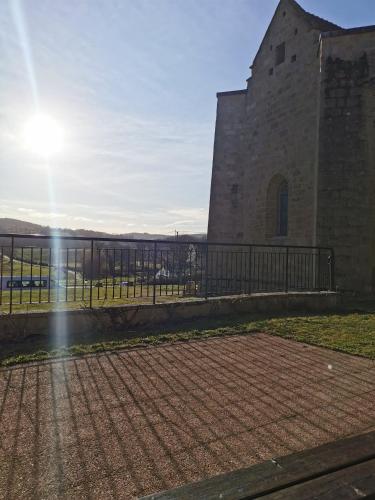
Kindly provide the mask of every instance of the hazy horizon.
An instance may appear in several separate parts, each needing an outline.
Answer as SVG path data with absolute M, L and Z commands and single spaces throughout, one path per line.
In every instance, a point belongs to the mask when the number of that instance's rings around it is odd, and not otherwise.
M 152 236 L 156 235 L 171 236 L 170 232 L 165 233 L 161 233 L 146 231 L 138 231 L 136 230 L 132 231 L 114 232 L 102 230 L 94 229 L 87 227 L 84 228 L 82 227 L 73 228 L 68 226 L 52 226 L 48 224 L 47 225 L 36 222 L 34 220 L 18 219 L 7 217 L 0 217 L 0 227 L 3 221 L 8 220 L 14 220 L 21 225 L 24 223 L 29 223 L 35 225 L 39 225 L 44 228 L 48 228 L 54 231 L 55 230 L 63 232 L 64 231 L 91 231 L 101 233 L 111 234 L 115 236 L 123 234 L 148 234 Z M 182 231 L 178 232 L 174 231 L 172 236 L 185 236 L 186 234 L 199 235 L 206 235 L 206 231 L 200 231 L 193 233 L 185 233 Z M 6 232 L 11 233 L 22 234 L 23 231 L 17 228 L 13 227 L 11 223 L 9 223 L 5 226 L 9 226 L 9 231 L 7 228 Z M 0 228 L 0 232 L 4 232 L 1 230 Z M 26 234 L 30 234 L 27 231 Z
M 186 233 L 206 233 L 216 107 L 216 91 L 243 89 L 250 72 L 249 67 L 277 5 L 278 0 L 210 0 L 106 1 L 67 0 L 63 2 L 6 0 L 0 4 L 0 163 L 3 173 L 0 191 L 0 217 L 8 217 L 50 226 L 89 229 L 113 233 L 141 232 L 171 234 L 176 230 Z M 26 147 L 22 135 L 27 122 L 38 110 L 54 118 L 63 132 L 62 148 L 47 160 Z M 300 0 L 302 8 L 345 27 L 368 24 L 368 14 L 373 6 L 370 0 L 355 3 L 336 0 Z M 44 147 L 48 149 L 49 136 Z

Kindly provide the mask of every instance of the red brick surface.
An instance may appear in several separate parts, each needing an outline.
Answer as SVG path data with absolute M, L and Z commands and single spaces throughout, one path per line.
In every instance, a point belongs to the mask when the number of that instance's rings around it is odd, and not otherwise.
M 0 372 L 0 497 L 5 499 L 42 498 L 114 498 L 129 499 L 253 464 L 269 458 L 316 446 L 340 437 L 375 427 L 375 362 L 262 334 L 256 334 L 137 349 L 72 360 L 11 368 Z

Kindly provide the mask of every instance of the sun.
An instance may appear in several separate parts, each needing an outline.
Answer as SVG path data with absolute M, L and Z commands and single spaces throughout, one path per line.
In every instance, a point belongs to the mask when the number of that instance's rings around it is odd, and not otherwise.
M 30 118 L 26 123 L 24 129 L 24 141 L 27 148 L 34 153 L 38 155 L 48 157 L 61 151 L 63 147 L 64 134 L 62 128 L 55 119 L 48 115 L 44 114 L 37 114 Z

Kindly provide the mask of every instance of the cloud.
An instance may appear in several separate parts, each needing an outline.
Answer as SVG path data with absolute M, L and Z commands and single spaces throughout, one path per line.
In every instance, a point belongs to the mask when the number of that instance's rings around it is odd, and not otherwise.
M 80 221 L 87 222 L 95 220 L 87 217 L 78 216 L 78 217 L 76 216 L 72 218 L 74 219 L 72 220 L 76 221 Z
M 35 219 L 51 220 L 58 219 L 67 218 L 68 216 L 67 214 L 59 212 L 47 212 L 49 211 L 44 212 L 38 211 L 34 209 L 30 208 L 19 207 L 17 210 L 22 213 L 24 213 L 28 215 L 33 217 Z M 75 220 L 75 217 L 72 217 L 73 220 Z
M 204 25 L 210 21 L 210 10 L 194 2 L 186 11 L 169 2 L 154 6 L 142 0 L 138 3 L 109 1 L 105 9 L 95 0 L 90 8 L 68 0 L 51 9 L 48 5 L 32 7 L 26 2 L 22 3 L 38 93 L 43 111 L 55 118 L 65 130 L 65 145 L 61 154 L 52 158 L 48 170 L 38 158 L 32 157 L 20 143 L 20 129 L 35 109 L 17 32 L 7 8 L 0 6 L 0 27 L 2 31 L 0 89 L 4 95 L 0 106 L 0 162 L 8 167 L 1 186 L 1 198 L 10 200 L 0 210 L 2 216 L 26 218 L 44 224 L 54 224 L 60 221 L 73 228 L 80 226 L 107 231 L 123 232 L 125 228 L 145 228 L 150 232 L 160 232 L 175 226 L 195 231 L 205 230 L 207 212 L 198 208 L 208 202 L 214 125 L 213 114 L 201 112 L 201 106 L 193 108 L 186 91 L 194 98 L 197 94 L 195 81 L 183 75 L 183 70 L 193 64 L 196 69 L 210 60 L 210 53 L 196 50 L 202 44 L 196 40 L 206 32 Z M 209 90 L 210 101 L 202 102 L 202 108 L 214 110 L 216 92 Z M 150 37 L 130 28 L 140 23 L 144 26 Z M 171 35 L 176 41 L 177 47 L 170 46 Z M 180 30 L 178 19 L 189 29 Z M 214 51 L 208 38 L 204 45 Z M 74 19 L 70 14 L 73 2 L 75 11 Z
M 27 212 L 25 213 L 35 212 L 35 210 L 30 208 L 19 207 L 17 210 L 21 212 Z
M 74 229 L 84 228 L 102 231 L 116 234 L 128 232 L 129 230 L 143 232 L 163 234 L 172 234 L 174 229 L 187 233 L 205 232 L 207 225 L 207 213 L 205 209 L 201 208 L 196 209 L 191 207 L 170 207 L 166 210 L 162 207 L 156 207 L 152 210 L 130 210 L 124 211 L 115 209 L 110 206 L 99 207 L 77 204 L 78 205 L 64 203 L 55 205 L 53 211 L 45 201 L 39 201 L 34 204 L 28 202 L 21 206 L 19 200 L 7 200 L 0 207 L 0 217 L 10 217 L 55 227 L 68 227 Z
M 180 220 L 176 221 L 171 222 L 173 223 L 165 224 L 166 229 L 168 227 L 174 227 L 189 224 L 193 224 L 197 221 L 191 220 Z

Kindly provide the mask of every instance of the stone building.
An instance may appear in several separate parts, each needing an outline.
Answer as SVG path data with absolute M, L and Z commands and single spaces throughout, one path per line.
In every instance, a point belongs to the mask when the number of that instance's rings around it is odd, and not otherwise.
M 336 259 L 336 284 L 341 289 L 375 291 L 375 26 L 346 29 L 306 12 L 293 0 L 281 0 L 251 66 L 251 74 L 246 89 L 217 93 L 218 99 L 208 231 L 208 241 L 218 242 L 321 246 L 334 247 Z

